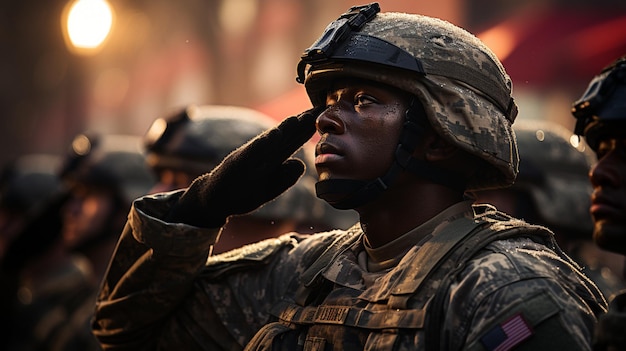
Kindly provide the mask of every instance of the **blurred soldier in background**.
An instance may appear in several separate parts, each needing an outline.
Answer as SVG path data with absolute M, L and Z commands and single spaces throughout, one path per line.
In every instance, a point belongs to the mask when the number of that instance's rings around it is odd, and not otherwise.
M 126 214 L 133 200 L 147 193 L 155 183 L 155 178 L 145 163 L 145 159 L 141 147 L 141 138 L 128 135 L 102 135 L 85 133 L 76 136 L 72 142 L 70 151 L 61 170 L 61 177 L 70 189 L 70 197 L 63 209 L 63 239 L 68 250 L 84 255 L 92 264 L 94 283 L 98 284 L 103 273 L 118 236 L 126 220 Z
M 57 174 L 60 163 L 60 158 L 54 155 L 38 154 L 25 155 L 8 164 L 4 167 L 0 176 L 0 259 L 4 256 L 10 243 L 25 226 L 29 217 L 41 209 L 48 200 L 61 192 L 62 186 Z
M 157 176 L 158 182 L 150 193 L 169 191 L 188 187 L 195 178 L 212 170 L 228 154 L 254 137 L 275 124 L 273 119 L 257 111 L 243 107 L 208 105 L 203 106 L 192 105 L 167 117 L 156 119 L 144 137 L 147 162 Z M 249 214 L 231 217 L 220 234 L 220 239 L 213 252 L 220 253 L 257 241 L 293 231 L 308 233 L 338 228 L 347 229 L 359 220 L 355 213 L 337 210 L 316 197 L 314 188 L 316 179 L 312 150 L 306 145 L 294 155 L 306 163 L 306 174 L 291 188 L 279 197 Z
M 33 154 L 22 156 L 4 167 L 0 181 L 0 262 L 0 299 L 1 303 L 0 316 L 0 350 L 32 350 L 33 340 L 39 336 L 33 335 L 33 326 L 54 306 L 65 299 L 67 294 L 80 285 L 82 280 L 81 261 L 70 256 L 63 246 L 60 233 L 62 224 L 60 208 L 68 196 L 58 175 L 62 157 L 46 154 Z M 64 280 L 66 284 L 55 284 L 60 280 Z
M 97 291 L 109 259 L 126 219 L 132 200 L 147 193 L 154 183 L 154 177 L 146 165 L 141 149 L 141 138 L 135 136 L 80 134 L 74 139 L 59 171 L 60 177 L 68 191 L 65 201 L 57 205 L 61 220 L 59 229 L 62 248 L 76 259 L 81 259 L 80 275 L 50 276 L 50 285 L 60 289 L 56 300 L 41 302 L 46 311 L 29 320 L 30 324 L 20 325 L 19 343 L 15 350 L 99 350 L 100 348 L 91 332 L 89 323 L 93 310 Z
M 546 226 L 554 232 L 558 243 L 574 260 L 582 266 L 583 270 L 597 285 L 608 298 L 625 287 L 621 274 L 623 270 L 623 258 L 619 255 L 599 249 L 592 239 L 593 224 L 589 210 L 591 187 L 588 178 L 592 155 L 588 149 L 574 147 L 569 140 L 572 135 L 565 127 L 553 123 L 537 121 L 517 121 L 514 127 L 520 156 L 519 172 L 514 184 L 509 188 L 474 192 L 478 203 L 488 203 L 493 205 L 499 210 L 528 222 Z
M 626 255 L 626 55 L 613 62 L 592 79 L 587 89 L 579 100 L 573 104 L 572 113 L 576 119 L 575 134 L 583 136 L 586 142 L 596 153 L 597 161 L 591 170 L 589 178 L 593 188 L 590 211 L 594 221 L 593 238 L 597 245 L 603 249 Z M 626 350 L 626 292 L 611 299 L 608 313 L 601 317 L 596 329 L 594 350 Z

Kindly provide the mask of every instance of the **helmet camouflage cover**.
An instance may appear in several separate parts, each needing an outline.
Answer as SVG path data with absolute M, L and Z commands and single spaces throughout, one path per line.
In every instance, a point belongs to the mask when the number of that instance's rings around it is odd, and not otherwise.
M 357 77 L 379 82 L 399 88 L 418 97 L 425 109 L 429 122 L 440 135 L 462 149 L 486 161 L 491 166 L 480 170 L 468 183 L 468 190 L 474 190 L 507 186 L 513 183 L 517 174 L 518 158 L 515 136 L 511 128 L 517 114 L 517 108 L 512 97 L 512 83 L 498 59 L 480 40 L 470 33 L 446 21 L 421 15 L 400 13 L 378 13 L 368 23 L 359 17 L 363 7 L 356 7 L 351 9 L 338 20 L 330 24 L 324 35 L 305 52 L 298 67 L 298 81 L 303 82 L 314 107 L 325 104 L 326 91 L 333 79 L 342 76 Z M 351 30 L 341 42 L 336 40 L 347 27 Z M 359 23 L 354 26 L 350 21 Z

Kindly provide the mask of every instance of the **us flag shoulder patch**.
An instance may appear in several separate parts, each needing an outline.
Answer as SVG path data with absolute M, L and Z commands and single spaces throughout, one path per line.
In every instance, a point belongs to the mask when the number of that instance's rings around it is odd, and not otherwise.
M 483 336 L 480 340 L 484 347 L 489 351 L 507 351 L 512 349 L 533 335 L 533 331 L 530 326 L 523 317 L 521 313 L 519 313 L 494 327 Z

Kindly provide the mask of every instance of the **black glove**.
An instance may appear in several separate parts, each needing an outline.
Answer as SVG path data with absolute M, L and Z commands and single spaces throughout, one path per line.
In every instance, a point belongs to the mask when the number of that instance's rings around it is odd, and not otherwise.
M 315 134 L 315 119 L 324 109 L 319 107 L 304 112 L 300 115 L 287 118 L 276 127 L 266 131 L 232 152 L 216 167 L 210 172 L 195 179 L 172 208 L 166 220 L 173 223 L 185 223 L 199 227 L 214 228 L 222 226 L 229 215 L 244 214 L 250 212 L 278 196 L 294 184 L 304 172 L 305 166 L 303 162 L 289 157 Z

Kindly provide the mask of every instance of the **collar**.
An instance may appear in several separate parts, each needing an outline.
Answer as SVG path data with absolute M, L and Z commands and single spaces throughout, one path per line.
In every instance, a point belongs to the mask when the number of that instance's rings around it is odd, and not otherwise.
M 394 240 L 378 248 L 372 248 L 367 244 L 367 240 L 363 236 L 363 245 L 367 254 L 367 269 L 371 272 L 387 269 L 398 264 L 408 250 L 415 246 L 420 246 L 438 233 L 449 223 L 461 217 L 474 218 L 474 212 L 472 206 L 473 200 L 465 200 L 454 204 L 422 224 L 418 226 Z

